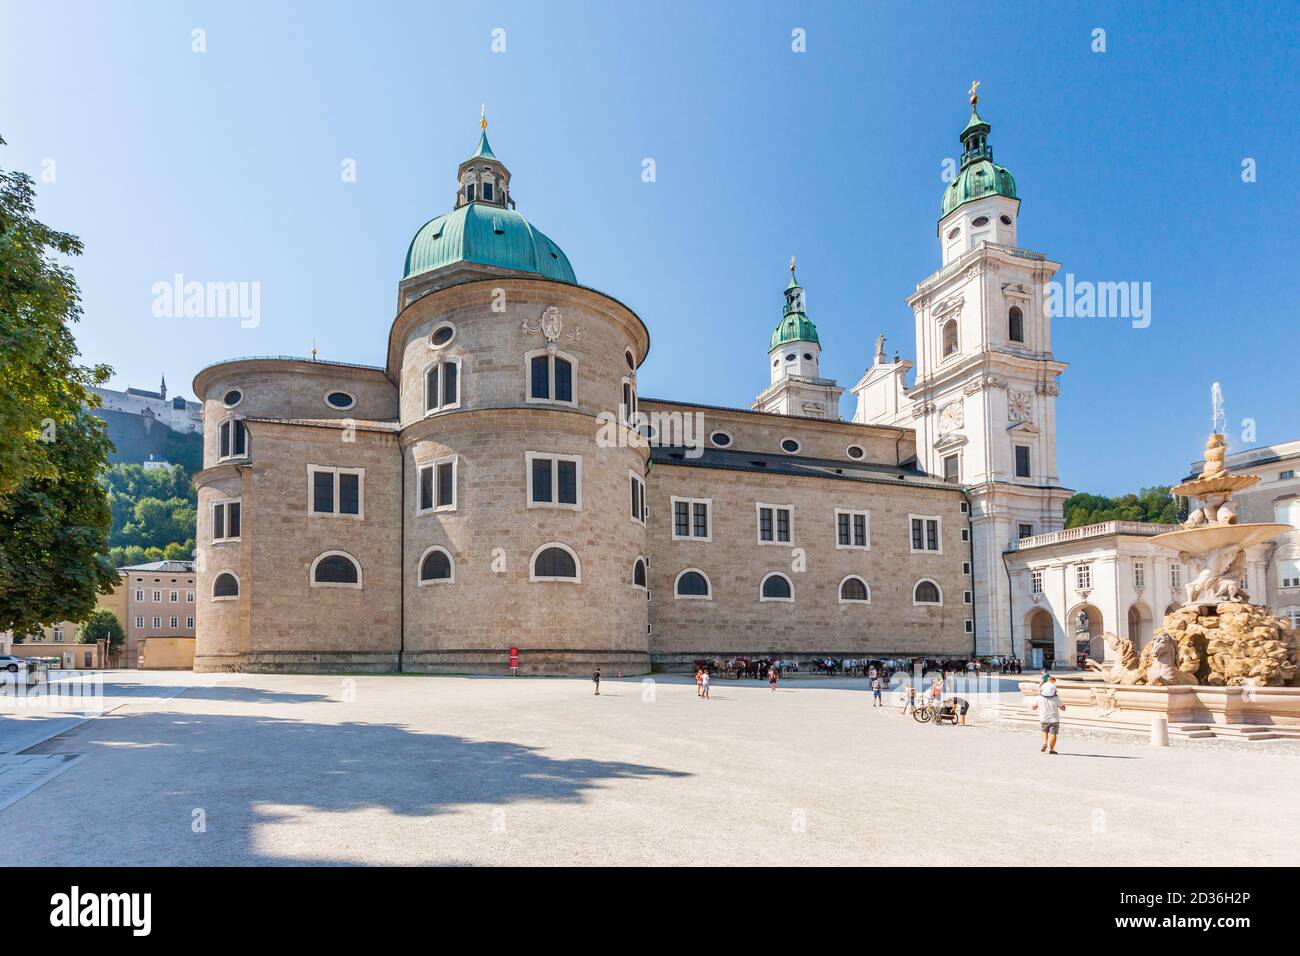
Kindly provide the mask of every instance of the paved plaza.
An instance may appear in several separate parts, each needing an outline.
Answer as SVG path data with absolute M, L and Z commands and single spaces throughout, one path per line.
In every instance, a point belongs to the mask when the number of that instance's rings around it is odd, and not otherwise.
M 1151 748 L 1144 739 L 1064 732 L 1059 757 L 1040 755 L 1034 727 L 991 722 L 988 707 L 966 729 L 920 725 L 893 708 L 873 709 L 863 680 L 791 679 L 772 694 L 764 683 L 715 681 L 711 701 L 700 701 L 689 678 L 608 680 L 595 698 L 589 680 L 466 677 L 221 675 L 114 672 L 106 674 L 104 715 L 0 716 L 0 784 L 12 772 L 15 786 L 0 798 L 0 823 L 8 865 L 369 864 L 1006 864 L 1195 865 L 1212 855 L 1218 864 L 1294 864 L 1300 857 L 1300 836 L 1286 826 L 1300 782 L 1300 746 L 1183 741 L 1169 749 Z

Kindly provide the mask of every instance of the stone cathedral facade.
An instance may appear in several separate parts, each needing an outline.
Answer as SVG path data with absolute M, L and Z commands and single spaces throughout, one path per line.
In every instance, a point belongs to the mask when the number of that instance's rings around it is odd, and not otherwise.
M 200 371 L 193 386 L 203 407 L 204 469 L 195 478 L 199 496 L 196 670 L 502 672 L 513 647 L 525 672 L 642 672 L 686 666 L 699 657 L 949 657 L 992 653 L 1002 598 L 1002 553 L 1007 536 L 1056 528 L 1065 491 L 1056 480 L 1052 409 L 1061 364 L 1052 358 L 1042 295 L 1056 263 L 1016 247 L 1017 198 L 1010 174 L 992 163 L 987 124 L 972 114 L 959 176 L 945 191 L 939 229 L 943 265 L 908 299 L 916 318 L 917 361 L 887 363 L 879 344 L 875 363 L 856 386 L 857 412 L 851 422 L 839 418 L 840 386 L 820 375 L 821 345 L 793 265 L 767 355 L 771 382 L 747 409 L 639 396 L 638 374 L 650 351 L 650 331 L 628 304 L 580 283 L 563 250 L 515 209 L 509 169 L 493 154 L 484 127 L 477 150 L 457 168 L 454 207 L 420 227 L 407 251 L 383 367 L 286 357 L 225 360 Z

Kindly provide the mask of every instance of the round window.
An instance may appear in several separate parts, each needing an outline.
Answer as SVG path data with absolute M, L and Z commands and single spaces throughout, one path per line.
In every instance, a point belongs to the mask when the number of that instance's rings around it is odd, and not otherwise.
M 855 445 L 851 445 L 846 448 L 846 453 L 849 458 L 856 460 L 862 460 L 865 456 L 865 451 L 861 446 Z
M 727 447 L 731 444 L 733 440 L 731 435 L 724 431 L 716 431 L 710 435 L 710 440 L 715 446 L 722 447 Z
M 980 216 L 972 221 L 971 225 L 975 227 L 981 227 L 987 225 L 990 221 L 988 216 Z
M 796 440 L 792 438 L 786 438 L 781 443 L 781 447 L 784 452 L 792 454 L 797 453 L 800 449 L 800 443 Z
M 947 237 L 949 240 L 957 238 L 960 232 L 959 228 L 954 228 L 948 233 Z
M 242 392 L 237 389 L 231 389 L 223 397 L 223 405 L 228 408 L 238 405 L 242 400 Z
M 1011 225 L 1012 221 L 1010 217 L 1006 215 L 1002 215 L 1000 218 L 1001 223 L 1005 225 Z
M 342 410 L 349 409 L 355 405 L 355 398 L 349 393 L 342 391 L 331 391 L 326 394 L 325 401 L 334 408 Z
M 804 353 L 803 357 L 805 361 L 812 361 L 813 357 L 811 353 Z
M 438 348 L 442 347 L 451 342 L 455 335 L 455 327 L 449 324 L 446 324 L 434 329 L 430 337 L 430 341 L 431 347 Z
M 796 358 L 796 353 L 790 353 L 785 356 L 785 360 L 788 362 L 794 361 Z

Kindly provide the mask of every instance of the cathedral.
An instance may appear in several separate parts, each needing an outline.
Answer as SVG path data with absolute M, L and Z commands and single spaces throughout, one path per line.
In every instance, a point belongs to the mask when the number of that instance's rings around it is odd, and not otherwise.
M 1043 288 L 1059 265 L 1015 244 L 1019 201 L 1011 173 L 996 164 L 973 94 L 959 171 L 943 192 L 938 230 L 942 265 L 907 299 L 915 314 L 916 360 L 887 361 L 879 339 L 874 363 L 852 390 L 858 404 L 851 422 L 838 414 L 842 388 L 820 374 L 821 343 L 792 262 L 767 356 L 771 382 L 746 409 L 640 395 L 637 377 L 650 348 L 650 330 L 626 303 L 582 283 L 561 247 L 516 210 L 509 168 L 492 152 L 484 119 L 478 145 L 456 170 L 454 206 L 420 226 L 407 249 L 383 367 L 292 357 L 231 359 L 204 368 L 193 382 L 203 414 L 204 468 L 195 478 L 198 500 L 196 671 L 503 672 L 513 657 L 525 673 L 640 672 L 688 667 L 699 657 L 886 658 L 1006 653 L 1010 581 L 1002 559 L 1010 539 L 1059 529 L 1065 491 L 1056 477 L 1053 408 L 1062 364 L 1052 357 Z

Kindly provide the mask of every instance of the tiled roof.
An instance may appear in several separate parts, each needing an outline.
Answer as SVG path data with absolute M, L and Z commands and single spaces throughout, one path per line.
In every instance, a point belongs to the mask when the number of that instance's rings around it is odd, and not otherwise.
M 832 460 L 794 455 L 779 455 L 739 450 L 702 449 L 698 457 L 687 457 L 691 450 L 686 448 L 651 446 L 651 459 L 654 464 L 707 468 L 802 477 L 811 477 L 929 487 L 961 493 L 961 486 L 945 483 L 912 467 Z
M 194 562 L 187 561 L 164 560 L 133 566 L 125 566 L 117 569 L 121 571 L 161 572 L 164 573 L 194 573 Z

